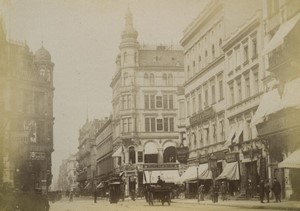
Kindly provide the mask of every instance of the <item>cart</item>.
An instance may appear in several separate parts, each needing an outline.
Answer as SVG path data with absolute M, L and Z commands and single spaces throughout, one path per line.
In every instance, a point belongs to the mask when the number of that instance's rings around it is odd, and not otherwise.
M 147 198 L 149 205 L 154 205 L 154 201 L 157 201 L 162 203 L 163 206 L 165 204 L 163 203 L 168 203 L 169 206 L 171 203 L 171 195 L 172 191 L 171 187 L 165 186 L 155 185 L 151 185 L 147 188 L 147 192 L 148 196 Z
M 121 180 L 118 178 L 112 178 L 109 183 L 109 202 L 112 203 L 118 203 L 118 202 L 121 197 Z

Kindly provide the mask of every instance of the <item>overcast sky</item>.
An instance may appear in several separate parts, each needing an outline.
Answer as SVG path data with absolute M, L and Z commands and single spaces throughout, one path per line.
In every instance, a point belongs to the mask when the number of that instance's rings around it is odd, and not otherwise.
M 110 83 L 115 70 L 115 59 L 118 53 L 121 33 L 124 28 L 125 14 L 129 5 L 133 15 L 134 26 L 139 34 L 138 39 L 140 43 L 156 44 L 171 43 L 179 43 L 183 31 L 200 12 L 209 0 L 0 0 L 0 9 L 5 20 L 8 38 L 13 40 L 22 42 L 26 41 L 30 49 L 34 52 L 41 47 L 42 40 L 44 46 L 52 54 L 52 60 L 55 64 L 54 71 L 54 115 L 55 119 L 54 130 L 54 151 L 52 155 L 54 180 L 57 180 L 58 168 L 62 160 L 78 150 L 78 130 L 85 123 L 87 116 L 87 106 L 89 119 L 105 117 L 112 113 Z

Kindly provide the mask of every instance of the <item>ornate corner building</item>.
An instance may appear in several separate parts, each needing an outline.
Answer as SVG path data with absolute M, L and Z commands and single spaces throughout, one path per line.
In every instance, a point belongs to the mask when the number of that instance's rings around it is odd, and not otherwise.
M 53 94 L 54 90 L 53 83 L 53 72 L 54 64 L 51 60 L 51 55 L 43 46 L 37 51 L 33 53 L 26 44 L 11 41 L 7 41 L 5 32 L 1 23 L 0 28 L 0 102 L 1 123 L 0 138 L 1 145 L 0 150 L 1 165 L 0 168 L 1 173 L 0 178 L 1 183 L 8 184 L 16 188 L 27 190 L 34 190 L 39 189 L 46 192 L 52 180 L 51 163 L 51 155 L 53 151 L 53 126 L 54 122 L 53 113 Z
M 138 32 L 134 29 L 131 11 L 127 11 L 125 23 L 125 28 L 121 35 L 120 52 L 116 59 L 117 70 L 112 80 L 111 85 L 113 96 L 112 102 L 113 110 L 112 124 L 113 130 L 113 147 L 114 169 L 116 174 L 122 174 L 126 183 L 125 189 L 126 194 L 143 186 L 143 183 L 156 182 L 157 178 L 157 171 L 161 171 L 165 178 L 178 175 L 178 171 L 179 165 L 176 161 L 176 149 L 179 145 L 177 122 L 177 115 L 178 111 L 177 100 L 177 88 L 182 85 L 184 80 L 183 63 L 183 53 L 181 48 L 170 45 L 166 46 L 162 45 L 157 46 L 141 45 L 137 42 Z

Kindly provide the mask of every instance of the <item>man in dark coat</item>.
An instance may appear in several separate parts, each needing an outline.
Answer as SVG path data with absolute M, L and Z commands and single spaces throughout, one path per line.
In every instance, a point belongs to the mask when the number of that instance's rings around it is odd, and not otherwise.
M 281 192 L 281 186 L 278 180 L 276 179 L 278 178 L 274 178 L 272 186 L 272 190 L 275 196 L 276 203 L 277 202 L 281 202 L 280 196 Z
M 264 203 L 263 200 L 264 200 L 265 190 L 265 184 L 263 179 L 261 179 L 259 184 L 259 188 L 260 202 L 263 203 Z
M 271 190 L 269 180 L 268 178 L 265 183 L 265 194 L 267 202 L 268 203 L 269 203 L 270 193 L 270 188 Z

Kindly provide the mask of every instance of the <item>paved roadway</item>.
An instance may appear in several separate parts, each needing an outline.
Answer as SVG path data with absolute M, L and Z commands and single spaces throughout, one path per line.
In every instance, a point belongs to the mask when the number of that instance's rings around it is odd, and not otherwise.
M 97 203 L 94 203 L 92 198 L 84 198 L 86 199 L 79 198 L 75 198 L 73 202 L 69 202 L 68 200 L 64 199 L 60 201 L 53 203 L 50 202 L 50 211 L 186 211 L 196 210 L 207 211 L 213 211 L 217 210 L 234 211 L 242 210 L 247 211 L 254 211 L 259 209 L 251 209 L 235 207 L 219 206 L 198 204 L 194 203 L 182 203 L 178 202 L 176 203 L 172 203 L 170 206 L 166 205 L 162 206 L 161 203 L 155 202 L 154 206 L 150 206 L 143 200 L 139 199 L 136 201 L 132 201 L 128 199 L 123 202 L 120 202 L 116 204 L 111 204 L 107 201 L 102 199 L 97 201 Z

